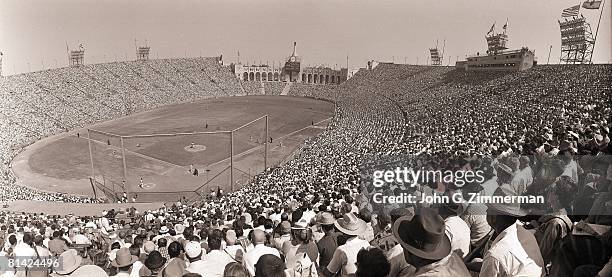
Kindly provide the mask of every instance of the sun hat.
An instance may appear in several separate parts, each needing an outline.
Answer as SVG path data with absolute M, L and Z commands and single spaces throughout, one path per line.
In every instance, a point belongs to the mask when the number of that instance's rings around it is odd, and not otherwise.
M 75 270 L 71 275 L 72 276 L 78 276 L 97 277 L 106 277 L 110 276 L 100 267 L 95 265 L 84 265 Z
M 175 230 L 177 235 L 179 234 L 183 234 L 184 230 L 185 230 L 185 226 L 181 224 L 177 224 L 174 226 L 174 230 Z
M 511 176 L 514 176 L 514 174 L 511 168 L 507 165 L 500 163 L 498 163 L 495 167 L 498 173 L 503 172 Z
M 492 211 L 498 213 L 512 216 L 517 217 L 521 217 L 527 215 L 527 212 L 523 209 L 518 201 L 510 201 L 508 204 L 508 201 L 498 201 L 501 203 L 494 202 L 490 203 L 486 203 L 486 206 Z M 508 184 L 504 184 L 496 189 L 492 196 L 500 196 L 504 197 L 509 196 L 518 196 L 516 192 Z
M 59 258 L 60 264 L 55 270 L 56 273 L 61 274 L 69 274 L 76 270 L 80 265 L 82 261 L 82 258 L 75 249 L 70 249 L 65 251 L 61 254 Z
M 160 234 L 164 234 L 169 232 L 169 228 L 166 226 L 162 226 L 159 231 Z
M 322 225 L 330 225 L 335 223 L 336 221 L 335 217 L 331 213 L 327 212 L 323 212 L 319 214 L 317 218 L 317 224 Z
M 192 241 L 190 241 L 184 246 L 185 252 L 186 255 L 190 258 L 195 258 L 203 254 L 202 248 L 200 243 Z
M 292 225 L 291 229 L 296 230 L 302 230 L 307 228 L 308 226 L 308 222 L 303 218 L 302 218 L 296 222 L 294 222 L 293 227 Z
M 355 213 L 351 212 L 344 214 L 343 218 L 337 220 L 334 224 L 337 229 L 341 232 L 348 235 L 358 235 L 362 234 L 366 229 L 366 222 L 356 217 Z
M 443 219 L 439 215 L 437 210 L 429 208 L 423 207 L 413 217 L 409 216 L 403 216 L 396 221 L 393 226 L 393 235 L 405 250 L 418 257 L 431 260 L 439 260 L 449 255 L 451 251 L 451 246 L 449 238 L 445 235 L 445 224 Z
M 147 258 L 144 263 L 147 268 L 150 269 L 158 269 L 164 266 L 167 260 L 167 259 L 162 256 L 160 252 L 156 251 L 152 251 L 147 257 Z
M 124 267 L 132 265 L 135 262 L 139 260 L 139 258 L 131 254 L 128 248 L 120 248 L 116 253 L 116 257 L 111 263 L 112 266 L 117 267 Z

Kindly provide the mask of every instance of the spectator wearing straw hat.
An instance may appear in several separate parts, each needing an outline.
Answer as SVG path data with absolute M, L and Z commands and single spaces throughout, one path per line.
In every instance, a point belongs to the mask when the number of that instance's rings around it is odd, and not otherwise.
M 82 258 L 75 249 L 70 249 L 65 251 L 59 256 L 58 260 L 60 263 L 58 267 L 54 268 L 54 272 L 55 276 L 70 276 L 73 272 L 77 270 L 81 264 Z
M 536 240 L 533 234 L 525 229 L 516 221 L 520 218 L 528 214 L 520 207 L 520 203 L 487 203 L 487 219 L 490 225 L 495 231 L 497 235 L 491 244 L 491 246 L 484 256 L 479 276 L 485 277 L 496 276 L 539 276 L 543 275 L 544 264 L 542 256 Z M 495 191 L 494 196 L 508 196 L 517 195 L 507 186 L 502 186 Z
M 328 212 L 322 212 L 318 217 L 317 222 L 320 226 L 323 232 L 324 232 L 324 236 L 317 242 L 317 246 L 319 253 L 319 265 L 321 269 L 327 267 L 332 258 L 334 253 L 338 246 L 337 238 L 340 233 L 336 232 L 335 225 L 336 220 L 332 214 Z
M 339 246 L 335 251 L 331 260 L 327 267 L 323 271 L 324 276 L 330 276 L 339 272 L 341 276 L 354 275 L 357 269 L 355 264 L 359 250 L 370 246 L 369 242 L 358 237 L 366 232 L 366 223 L 351 212 L 348 213 L 344 214 L 343 218 L 337 220 L 334 224 L 337 230 L 341 232 L 343 237 L 342 240 L 347 240 L 344 244 Z
M 319 256 L 318 248 L 312 239 L 312 234 L 305 219 L 301 218 L 299 221 L 295 222 L 291 229 L 291 240 L 287 241 L 283 244 L 282 251 L 285 258 L 285 261 L 288 268 L 295 268 L 297 263 L 304 257 L 304 253 L 307 255 L 311 262 L 315 264 L 315 268 L 318 268 L 317 263 Z
M 132 269 L 132 265 L 137 261 L 138 261 L 138 257 L 131 254 L 130 250 L 127 248 L 122 248 L 117 251 L 115 259 L 111 263 L 111 265 L 117 268 L 117 274 L 113 276 L 119 277 L 130 276 L 130 270 Z
M 457 254 L 451 251 L 451 243 L 445 232 L 445 227 L 444 220 L 440 217 L 435 209 L 427 208 L 424 207 L 417 211 L 414 217 L 406 216 L 400 218 L 393 224 L 393 233 L 404 251 L 405 260 L 417 270 L 410 276 L 442 276 L 469 277 L 470 274 L 462 260 Z

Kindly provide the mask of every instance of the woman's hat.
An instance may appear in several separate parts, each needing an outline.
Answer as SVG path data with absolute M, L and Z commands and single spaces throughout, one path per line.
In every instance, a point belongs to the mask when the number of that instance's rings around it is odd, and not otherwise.
M 436 210 L 423 207 L 413 217 L 405 216 L 398 219 L 393 226 L 393 234 L 400 244 L 405 250 L 418 257 L 430 260 L 439 260 L 449 255 L 451 251 L 450 239 L 445 235 L 445 223 Z
M 139 258 L 131 254 L 128 248 L 122 248 L 117 251 L 115 260 L 111 261 L 111 265 L 115 267 L 124 267 L 132 265 L 134 262 L 138 261 Z
M 148 256 L 144 263 L 147 268 L 150 269 L 158 269 L 164 266 L 167 260 L 167 259 L 162 256 L 160 252 L 156 251 L 152 251 Z
M 351 212 L 344 214 L 343 218 L 337 220 L 334 224 L 337 229 L 341 232 L 348 235 L 358 235 L 363 234 L 366 229 L 366 222 L 356 217 L 355 213 Z
M 59 260 L 60 264 L 55 270 L 56 273 L 61 274 L 69 274 L 76 270 L 80 265 L 82 261 L 82 258 L 75 249 L 70 249 L 65 251 L 60 255 Z

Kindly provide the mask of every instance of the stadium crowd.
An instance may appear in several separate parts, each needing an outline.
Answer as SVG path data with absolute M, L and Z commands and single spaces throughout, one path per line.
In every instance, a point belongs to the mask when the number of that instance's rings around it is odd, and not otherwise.
M 159 107 L 165 105 L 205 98 L 224 96 L 230 93 L 240 95 L 241 91 L 239 84 L 227 67 L 221 66 L 219 57 L 211 58 L 171 59 L 148 61 L 118 62 L 48 70 L 5 77 L 0 79 L 0 125 L 0 202 L 19 200 L 29 200 L 75 202 L 97 202 L 90 198 L 34 190 L 18 182 L 11 171 L 10 162 L 23 148 L 36 141 L 48 136 L 77 129 L 98 122 L 114 119 L 118 117 Z
M 238 191 L 195 203 L 174 203 L 156 210 L 110 210 L 97 217 L 59 216 L 2 212 L 0 220 L 1 255 L 9 257 L 61 257 L 56 264 L 25 268 L 30 274 L 51 274 L 58 276 L 439 276 L 612 276 L 612 191 L 612 164 L 609 132 L 610 124 L 610 65 L 568 66 L 537 66 L 526 72 L 490 74 L 457 71 L 444 68 L 381 64 L 372 70 L 362 70 L 349 80 L 326 93 L 317 88 L 297 88 L 297 94 L 333 100 L 337 106 L 336 114 L 326 131 L 306 142 L 299 154 L 285 165 L 266 170 Z M 459 186 L 454 181 L 418 182 L 413 188 L 394 182 L 382 188 L 372 186 L 371 169 L 386 168 L 397 164 L 419 169 L 484 172 L 484 180 Z M 466 199 L 477 193 L 488 196 L 510 196 L 541 195 L 547 200 L 544 204 L 492 203 L 484 204 L 453 201 L 437 205 L 402 203 L 382 205 L 371 198 L 376 193 L 391 196 L 406 192 L 426 196 L 459 194 Z M 22 267 L 5 270 L 4 276 L 25 275 Z M 16 134 L 17 141 L 30 136 Z M 173 77 L 166 81 L 180 81 Z

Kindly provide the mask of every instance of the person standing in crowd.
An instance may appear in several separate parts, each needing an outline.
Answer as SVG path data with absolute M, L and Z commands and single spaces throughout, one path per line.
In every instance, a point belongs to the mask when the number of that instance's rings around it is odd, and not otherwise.
M 162 271 L 162 277 L 181 276 L 186 273 L 186 265 L 185 260 L 180 256 L 183 252 L 183 248 L 179 242 L 174 241 L 168 245 L 168 254 L 170 258 L 167 263 L 165 267 Z
M 380 248 L 372 247 L 362 249 L 358 252 L 356 261 L 357 269 L 355 273 L 355 277 L 387 277 L 390 272 L 390 266 L 389 262 Z
M 284 243 L 282 248 L 282 252 L 285 258 L 285 263 L 288 268 L 296 268 L 299 262 L 303 264 L 306 257 L 308 257 L 309 262 L 307 263 L 313 265 L 314 272 L 318 268 L 319 256 L 317 245 L 312 240 L 312 235 L 307 223 L 304 219 L 300 219 L 299 221 L 294 223 L 294 225 L 291 229 L 291 240 Z
M 405 216 L 398 219 L 393 226 L 393 234 L 403 249 L 406 262 L 415 267 L 415 272 L 409 276 L 430 277 L 469 277 L 471 276 L 461 258 L 457 254 L 452 251 L 451 243 L 445 232 L 445 227 L 444 220 L 440 217 L 435 209 L 423 207 L 418 209 L 413 217 L 409 216 Z
M 53 232 L 53 239 L 48 242 L 49 250 L 54 256 L 58 256 L 65 251 L 69 249 L 67 244 L 65 240 L 61 239 L 62 233 L 58 230 Z
M 319 266 L 321 271 L 328 265 L 332 258 L 334 253 L 338 246 L 338 237 L 339 233 L 336 230 L 334 226 L 336 220 L 332 214 L 328 212 L 322 212 L 318 217 L 317 222 L 324 233 L 324 236 L 317 242 L 317 246 L 319 253 Z
M 116 277 L 130 277 L 130 270 L 132 269 L 132 265 L 137 261 L 138 261 L 138 257 L 131 254 L 128 248 L 122 248 L 117 251 L 115 260 L 112 261 L 111 265 L 117 268 L 117 272 Z
M 534 235 L 517 222 L 517 219 L 528 214 L 522 210 L 519 203 L 492 203 L 487 205 L 487 219 L 497 235 L 495 239 L 493 240 L 489 249 L 485 254 L 479 276 L 485 277 L 498 276 L 544 276 L 544 262 L 541 253 Z M 513 189 L 507 186 L 501 186 L 494 194 L 494 196 L 510 196 L 515 195 Z
M 359 250 L 370 246 L 369 242 L 358 237 L 366 232 L 366 223 L 351 212 L 349 212 L 335 222 L 335 228 L 343 234 L 337 239 L 340 240 L 345 241 L 344 244 L 339 244 L 338 248 L 336 249 L 328 266 L 323 270 L 322 274 L 325 276 L 332 276 L 335 274 L 339 274 L 342 276 L 349 276 L 354 275 L 357 269 L 355 264 Z
M 200 243 L 194 241 L 190 241 L 185 244 L 185 255 L 189 263 L 185 270 L 188 272 L 202 274 L 202 276 L 207 269 L 205 261 L 201 260 L 204 253 Z
M 451 200 L 449 203 L 443 203 L 439 209 L 439 215 L 445 220 L 445 233 L 450 240 L 452 251 L 457 253 L 462 258 L 468 256 L 470 249 L 470 227 L 458 216 L 463 213 L 464 209 L 463 203 L 456 203 Z M 452 196 L 451 199 L 455 199 Z
M 240 244 L 236 244 L 237 240 L 237 236 L 235 231 L 233 230 L 227 230 L 225 236 L 226 245 L 223 251 L 227 253 L 233 260 L 238 262 L 242 262 L 245 251 Z
M 208 238 L 208 245 L 211 251 L 203 257 L 202 262 L 197 273 L 199 273 L 203 276 L 222 276 L 226 265 L 234 261 L 230 255 L 224 251 L 221 251 L 221 245 L 222 239 L 219 234 L 212 233 Z M 188 271 L 190 271 L 188 267 Z
M 269 254 L 276 256 L 280 259 L 280 254 L 278 250 L 274 248 L 265 245 L 266 241 L 266 235 L 264 231 L 258 229 L 252 230 L 252 242 L 255 248 L 248 250 L 244 257 L 244 264 L 247 269 L 251 275 L 255 276 L 255 266 L 258 262 L 259 258 L 264 255 Z

